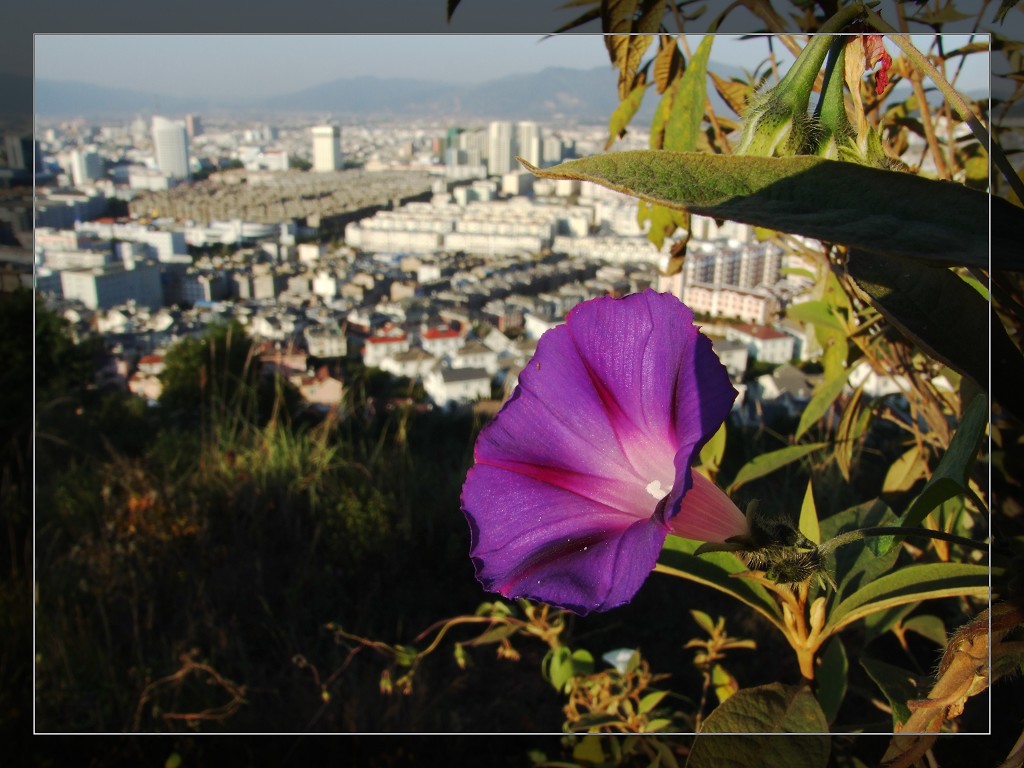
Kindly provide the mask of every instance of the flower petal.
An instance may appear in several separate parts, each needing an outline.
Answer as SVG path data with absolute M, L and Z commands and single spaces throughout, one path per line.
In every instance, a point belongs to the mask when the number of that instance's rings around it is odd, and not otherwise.
M 649 291 L 619 299 L 598 299 L 576 306 L 564 324 L 544 334 L 510 401 L 482 432 L 475 447 L 475 463 L 463 488 L 462 505 L 472 530 L 471 552 L 481 583 L 508 596 L 528 596 L 583 613 L 622 604 L 634 595 L 656 562 L 671 518 L 675 517 L 692 483 L 690 465 L 698 450 L 723 422 L 736 395 L 709 342 L 693 325 L 693 313 L 672 296 Z M 716 533 L 715 523 L 700 523 L 698 514 L 686 525 Z M 732 535 L 744 531 L 731 519 L 721 527 Z

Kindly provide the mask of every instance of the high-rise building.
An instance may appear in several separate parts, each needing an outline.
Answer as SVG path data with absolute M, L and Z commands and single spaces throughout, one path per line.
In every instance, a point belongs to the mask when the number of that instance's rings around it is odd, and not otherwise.
M 154 116 L 152 123 L 153 140 L 157 164 L 161 172 L 171 178 L 185 179 L 190 177 L 188 142 L 185 124 L 183 121 L 174 121 L 158 116 Z
M 185 122 L 187 134 L 190 140 L 203 134 L 203 128 L 200 116 L 189 113 L 186 116 Z
M 321 125 L 312 128 L 313 148 L 313 170 L 317 172 L 324 172 L 335 171 L 341 167 L 340 134 L 340 127 L 331 125 Z
M 488 137 L 488 152 L 487 163 L 489 175 L 496 175 L 500 176 L 509 173 L 515 163 L 514 159 L 515 153 L 515 136 L 512 123 L 505 121 L 490 122 Z
M 517 123 L 516 133 L 517 154 L 521 156 L 535 166 L 541 166 L 543 159 L 543 140 L 541 128 L 535 122 L 526 121 Z
M 101 156 L 93 149 L 75 149 L 70 152 L 70 174 L 75 187 L 88 186 L 90 182 L 103 178 L 104 165 Z

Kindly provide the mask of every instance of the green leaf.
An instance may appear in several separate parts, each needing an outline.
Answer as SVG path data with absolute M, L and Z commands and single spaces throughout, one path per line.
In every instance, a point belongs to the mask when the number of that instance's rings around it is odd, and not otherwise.
M 799 445 L 792 445 L 773 451 L 759 455 L 741 467 L 734 480 L 726 491 L 730 494 L 743 485 L 771 473 L 808 455 L 818 449 L 827 447 L 828 443 L 810 443 Z
M 969 492 L 968 478 L 985 432 L 988 414 L 987 399 L 982 395 L 978 395 L 971 402 L 964 414 L 959 426 L 933 475 L 902 520 L 901 525 L 913 527 L 918 525 L 931 511 L 947 500 L 961 493 Z
M 935 269 L 907 259 L 890 256 L 884 257 L 853 251 L 848 259 L 847 270 L 875 307 L 892 325 L 932 357 L 960 373 L 971 377 L 984 389 L 988 389 L 990 353 L 988 342 L 991 319 L 991 368 L 1001 373 L 992 380 L 993 398 L 1018 415 L 1024 414 L 1024 398 L 1016 383 L 1024 378 L 1024 360 L 997 319 L 992 314 L 988 302 L 971 286 L 947 269 Z M 956 322 L 950 322 L 951 313 L 955 313 Z
M 957 10 L 953 2 L 948 2 L 941 10 L 923 12 L 909 18 L 910 19 L 929 26 L 937 27 L 943 24 L 972 18 L 972 15 L 963 13 Z
M 818 516 L 815 505 L 811 480 L 809 479 L 802 505 L 798 526 L 798 530 L 811 541 L 816 544 L 821 544 L 821 533 Z
M 822 418 L 843 390 L 852 368 L 845 368 L 822 380 L 816 388 L 812 397 L 801 415 L 794 438 L 798 440 L 810 427 Z
M 872 550 L 870 541 L 862 539 L 839 548 L 830 555 L 828 561 L 838 588 L 836 597 L 841 598 L 855 591 L 862 585 L 891 570 L 900 553 L 899 548 L 892 548 L 880 556 Z M 885 504 L 879 501 L 873 501 L 847 509 L 821 520 L 821 531 L 824 542 L 842 533 L 864 527 L 874 526 L 895 525 L 898 519 Z
M 709 553 L 698 556 L 693 554 L 701 542 L 668 535 L 659 558 L 659 569 L 672 569 L 670 574 L 713 588 L 731 596 L 756 610 L 781 629 L 783 625 L 780 609 L 766 590 L 754 581 L 734 576 L 748 571 L 744 563 L 732 553 L 726 552 Z
M 625 134 L 626 128 L 640 107 L 646 90 L 650 85 L 642 82 L 631 90 L 627 97 L 619 104 L 612 114 L 609 123 L 609 135 L 604 148 L 606 152 L 614 144 L 615 140 Z
M 705 109 L 706 95 L 706 75 L 708 60 L 714 36 L 705 35 L 676 85 L 666 125 L 663 145 L 664 149 L 677 152 L 691 152 L 695 149 Z
M 829 724 L 834 722 L 846 693 L 847 687 L 848 661 L 845 649 L 839 637 L 832 637 L 826 644 L 822 653 L 817 661 L 816 682 L 818 700 Z
M 774 684 L 739 690 L 710 714 L 694 741 L 686 768 L 721 768 L 725 766 L 742 766 L 746 768 L 824 768 L 828 763 L 830 744 L 827 721 L 818 702 L 806 686 L 787 686 Z M 710 738 L 710 734 L 741 733 L 750 735 L 734 739 Z M 770 734 L 817 734 L 790 738 L 777 738 Z
M 911 618 L 903 624 L 904 629 L 908 631 L 912 631 L 931 641 L 940 646 L 945 647 L 947 640 L 947 634 L 945 626 L 943 622 L 939 617 L 932 615 L 919 615 Z
M 638 712 L 642 714 L 651 711 L 660 704 L 663 699 L 668 695 L 668 691 L 655 691 L 642 697 L 638 705 Z
M 786 310 L 787 317 L 798 322 L 805 322 L 821 328 L 825 328 L 845 334 L 847 329 L 836 317 L 830 305 L 822 300 L 812 300 L 788 306 Z
M 663 206 L 649 204 L 643 201 L 639 201 L 637 211 L 637 222 L 642 228 L 644 221 L 650 221 L 650 227 L 647 233 L 648 239 L 660 250 L 663 246 L 665 238 L 673 234 L 679 226 L 688 226 L 685 222 L 685 215 L 679 211 L 667 208 Z
M 984 597 L 988 595 L 989 567 L 981 565 L 947 562 L 921 564 L 911 564 L 863 585 L 855 592 L 835 606 L 830 613 L 824 631 L 831 634 L 865 616 L 900 605 L 945 597 Z
M 562 646 L 547 653 L 542 662 L 542 673 L 555 689 L 561 692 L 565 689 L 572 677 L 579 675 L 585 675 L 593 672 L 594 662 L 592 655 L 585 650 L 570 651 L 568 647 Z
M 690 612 L 696 623 L 710 636 L 714 634 L 715 628 L 715 623 L 708 614 L 698 610 L 691 610 Z
M 883 635 L 903 621 L 905 617 L 915 610 L 917 606 L 913 604 L 906 604 L 882 611 L 877 612 L 865 617 L 864 622 L 864 636 L 863 645 L 867 645 L 875 639 Z
M 882 493 L 891 493 L 907 491 L 920 479 L 926 476 L 927 463 L 922 454 L 921 446 L 915 444 L 903 454 L 890 466 L 883 483 Z
M 573 759 L 580 762 L 597 765 L 605 762 L 605 756 L 602 746 L 600 737 L 593 736 L 591 737 L 583 737 L 579 741 L 573 748 Z
M 706 469 L 711 477 L 708 479 L 714 479 L 714 475 L 717 474 L 724 456 L 726 444 L 726 425 L 724 424 L 719 429 L 708 441 L 702 448 L 699 455 L 700 461 L 700 467 Z
M 960 185 L 862 165 L 807 156 L 775 158 L 644 150 L 606 154 L 574 160 L 544 170 L 523 164 L 539 177 L 587 180 L 656 203 L 712 217 L 728 219 L 885 254 L 892 254 L 944 265 L 959 264 L 989 268 L 988 230 L 989 196 Z M 1024 263 L 1010 255 L 1013 242 L 1006 242 L 1007 251 L 992 251 L 991 268 L 1021 268 Z M 1024 230 L 1024 211 L 1003 210 L 1004 226 Z
M 919 698 L 923 687 L 921 678 L 906 670 L 879 660 L 861 657 L 860 664 L 882 692 L 891 706 L 894 728 L 910 719 L 910 711 L 906 703 L 912 699 Z

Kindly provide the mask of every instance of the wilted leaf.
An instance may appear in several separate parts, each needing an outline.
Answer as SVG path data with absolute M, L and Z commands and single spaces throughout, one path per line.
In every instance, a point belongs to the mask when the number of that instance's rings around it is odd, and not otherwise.
M 660 37 L 660 47 L 654 61 L 654 81 L 658 93 L 663 94 L 667 89 L 678 77 L 683 70 L 684 64 L 683 57 L 675 37 L 664 35 Z
M 861 407 L 863 389 L 861 385 L 854 390 L 843 411 L 836 437 L 835 460 L 846 482 L 850 482 L 853 463 L 853 455 L 855 444 L 865 433 L 871 415 L 870 411 Z
M 759 455 L 741 467 L 735 478 L 727 489 L 730 494 L 743 485 L 771 473 L 808 455 L 814 451 L 828 446 L 828 444 L 819 442 L 799 445 L 793 445 Z
M 653 202 L 716 218 L 723 218 L 846 245 L 878 253 L 901 255 L 935 264 L 961 264 L 989 268 L 988 230 L 989 196 L 955 184 L 855 164 L 807 156 L 779 157 L 726 156 L 679 152 L 642 150 L 606 154 L 569 161 L 543 170 L 524 163 L 524 167 L 542 178 L 564 178 L 590 181 Z M 992 251 L 992 268 L 1024 267 L 1022 260 Z M 1015 222 L 1024 228 L 1024 210 L 1003 211 L 1005 226 Z M 993 197 L 993 218 L 998 203 Z
M 717 92 L 726 103 L 738 116 L 742 116 L 746 110 L 748 100 L 754 91 L 753 85 L 733 80 L 726 80 L 716 75 L 712 70 L 707 73 L 711 78 Z

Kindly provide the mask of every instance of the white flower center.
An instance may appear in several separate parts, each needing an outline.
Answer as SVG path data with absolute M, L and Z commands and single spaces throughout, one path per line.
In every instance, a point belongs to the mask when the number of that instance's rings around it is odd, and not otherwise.
M 659 480 L 652 480 L 646 487 L 646 491 L 654 498 L 659 501 L 669 494 L 670 488 L 663 488 Z

